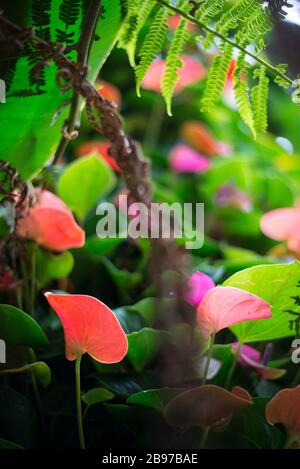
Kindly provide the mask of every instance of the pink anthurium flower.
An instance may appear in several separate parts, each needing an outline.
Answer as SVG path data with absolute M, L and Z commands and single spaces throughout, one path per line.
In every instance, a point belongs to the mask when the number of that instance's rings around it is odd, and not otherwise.
M 173 170 L 177 172 L 198 173 L 202 173 L 206 171 L 210 167 L 210 163 L 207 158 L 203 156 L 188 146 L 183 144 L 179 144 L 173 147 L 169 155 L 170 161 L 170 165 Z
M 272 239 L 280 241 L 286 241 L 289 249 L 298 253 L 300 252 L 300 207 L 291 208 L 281 208 L 269 211 L 262 217 L 260 225 L 261 229 L 264 234 Z
M 72 361 L 87 353 L 99 362 L 108 364 L 120 362 L 125 357 L 128 347 L 127 337 L 114 313 L 103 303 L 97 299 L 88 295 L 54 294 L 49 292 L 44 295 L 61 320 L 64 330 L 66 350 L 66 358 Z
M 179 77 L 175 87 L 175 93 L 179 93 L 188 86 L 197 82 L 203 78 L 205 74 L 205 68 L 196 60 L 188 56 L 182 56 L 181 58 L 183 65 L 178 68 Z M 142 88 L 151 90 L 160 93 L 161 91 L 161 81 L 165 68 L 166 61 L 163 59 L 156 59 L 152 64 L 145 76 L 141 86 Z
M 205 125 L 198 121 L 188 120 L 183 123 L 180 129 L 180 133 L 182 138 L 190 145 L 196 150 L 202 154 L 212 157 L 218 155 L 227 156 L 231 151 L 230 146 L 226 143 L 217 141 Z
M 261 378 L 267 380 L 271 380 L 278 379 L 286 373 L 286 370 L 282 369 L 273 368 L 268 366 L 264 364 L 261 355 L 261 353 L 249 345 L 243 344 L 240 348 L 240 352 L 238 358 L 238 363 L 245 368 L 249 369 L 253 369 Z M 238 349 L 238 344 L 237 342 L 233 344 L 232 349 L 233 353 L 236 354 Z
M 237 323 L 246 321 L 270 318 L 272 315 L 270 305 L 265 301 L 253 294 L 235 287 L 220 286 L 209 290 L 204 296 L 198 307 L 197 312 L 198 323 L 204 339 L 207 340 L 214 334 L 225 328 L 229 327 Z
M 41 246 L 47 249 L 59 252 L 66 250 L 70 248 L 83 247 L 85 240 L 85 233 L 76 222 L 71 212 L 62 200 L 52 193 L 48 191 L 40 189 L 35 189 L 34 193 L 36 200 L 31 208 L 28 206 L 24 207 L 23 217 L 18 221 L 17 228 L 17 235 L 21 238 L 33 240 Z
M 185 300 L 194 307 L 198 306 L 207 291 L 215 287 L 214 281 L 207 275 L 199 271 L 192 274 L 187 283 L 187 290 L 185 294 Z
M 286 447 L 291 447 L 295 442 L 299 448 L 300 442 L 300 384 L 296 387 L 291 389 L 284 389 L 277 393 L 266 406 L 266 410 L 265 412 L 267 421 L 272 425 L 280 423 L 284 425 L 288 433 L 288 437 Z

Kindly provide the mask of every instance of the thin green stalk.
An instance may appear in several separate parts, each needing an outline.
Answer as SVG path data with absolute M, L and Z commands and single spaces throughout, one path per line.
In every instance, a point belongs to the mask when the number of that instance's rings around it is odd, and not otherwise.
M 237 350 L 235 354 L 230 368 L 228 373 L 225 385 L 225 388 L 228 389 L 231 383 L 232 378 L 237 365 L 237 362 L 240 354 L 242 343 L 238 341 L 238 345 Z
M 32 371 L 30 374 L 34 393 L 35 395 L 37 407 L 39 414 L 42 426 L 44 425 L 44 422 L 42 408 L 41 400 L 36 377 L 34 372 Z M 30 363 L 32 363 L 36 362 L 36 356 L 34 351 L 31 347 L 28 350 L 29 359 Z
M 146 149 L 155 149 L 161 130 L 165 115 L 165 109 L 164 102 L 161 96 L 157 95 L 149 117 L 149 121 L 144 141 L 144 145 Z
M 81 360 L 82 356 L 79 356 L 76 360 L 75 366 L 76 388 L 76 399 L 77 417 L 77 421 L 78 433 L 79 437 L 80 449 L 85 449 L 85 442 L 83 430 L 82 408 L 81 403 L 81 391 L 80 372 L 80 368 Z
M 16 300 L 18 308 L 22 310 L 23 309 L 22 294 L 22 288 L 20 285 L 18 288 L 17 286 L 16 293 Z
M 26 312 L 31 313 L 31 299 L 29 283 L 29 278 L 26 263 L 24 259 L 20 259 L 20 264 L 23 282 L 22 294 L 23 293 L 24 304 Z
M 225 36 L 221 33 L 208 26 L 195 18 L 189 14 L 183 11 L 175 6 L 170 4 L 167 0 L 156 0 L 157 2 L 176 13 L 180 14 L 184 18 L 190 22 L 196 24 L 208 32 L 219 38 L 248 55 L 248 56 L 252 58 L 257 62 L 263 65 L 276 75 L 287 81 L 287 82 L 292 85 L 294 81 L 283 73 L 279 71 L 273 66 L 257 55 L 251 52 L 247 49 Z
M 288 434 L 284 445 L 283 448 L 284 449 L 290 449 L 290 448 L 292 444 L 293 442 L 294 444 L 295 438 L 293 435 Z
M 207 357 L 205 368 L 202 380 L 202 384 L 203 386 L 206 382 L 209 369 L 210 362 L 212 357 L 213 348 L 215 339 L 215 334 L 214 332 L 211 336 L 211 340 L 210 345 L 208 352 Z
M 203 449 L 205 446 L 208 436 L 210 428 L 210 426 L 207 426 L 203 428 L 203 430 L 199 447 L 199 449 Z

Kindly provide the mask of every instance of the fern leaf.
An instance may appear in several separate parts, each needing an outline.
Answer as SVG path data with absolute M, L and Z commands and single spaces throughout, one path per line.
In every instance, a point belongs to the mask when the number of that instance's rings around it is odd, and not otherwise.
M 220 13 L 223 9 L 225 2 L 225 0 L 208 0 L 200 4 L 200 6 L 196 10 L 194 14 L 195 18 L 205 24 L 207 24 Z
M 167 56 L 165 70 L 161 82 L 162 94 L 166 102 L 168 116 L 172 116 L 171 107 L 171 101 L 174 91 L 176 83 L 179 77 L 178 70 L 182 65 L 182 60 L 181 62 L 180 56 L 186 43 L 188 42 L 190 36 L 188 32 L 186 31 L 187 21 L 182 18 L 177 28 L 169 50 Z
M 245 21 L 256 14 L 258 8 L 260 9 L 262 8 L 258 0 L 237 0 L 234 4 L 225 14 L 223 14 L 220 20 L 216 25 L 216 29 L 221 33 L 225 35 L 227 34 L 229 30 L 235 29 L 240 21 Z
M 224 47 L 223 53 L 216 56 L 210 68 L 208 75 L 204 92 L 201 102 L 201 110 L 204 112 L 208 112 L 213 109 L 215 105 L 220 98 L 223 90 L 227 75 L 233 51 L 233 46 L 227 43 Z
M 245 53 L 241 52 L 239 55 L 237 60 L 233 77 L 233 84 L 236 103 L 241 117 L 246 124 L 251 130 L 255 138 L 256 134 L 254 123 L 254 118 L 252 106 L 249 95 L 249 87 L 247 79 L 247 69 L 245 65 Z
M 128 12 L 118 43 L 118 47 L 125 49 L 128 55 L 129 61 L 132 67 L 135 67 L 135 54 L 138 35 L 155 5 L 155 0 L 144 0 L 141 5 L 137 0 L 135 5 L 131 5 L 131 10 L 129 4 Z
M 140 61 L 135 70 L 137 86 L 137 93 L 140 97 L 140 86 L 147 71 L 153 61 L 157 55 L 162 50 L 168 29 L 167 19 L 168 15 L 167 9 L 163 8 L 160 8 L 155 17 L 151 25 L 150 30 L 148 34 L 145 39 L 141 49 L 139 53 Z
M 258 79 L 258 84 L 252 88 L 252 96 L 251 94 L 254 117 L 254 126 L 257 133 L 262 133 L 266 132 L 267 126 L 267 105 L 269 84 L 269 80 L 266 74 L 266 66 L 262 66 L 254 71 L 254 77 Z

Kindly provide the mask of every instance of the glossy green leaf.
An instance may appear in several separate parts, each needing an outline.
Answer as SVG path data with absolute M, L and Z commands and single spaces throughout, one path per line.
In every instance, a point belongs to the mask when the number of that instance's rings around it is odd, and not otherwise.
M 144 368 L 157 354 L 162 343 L 170 335 L 165 331 L 161 331 L 149 328 L 144 328 L 139 331 L 135 332 L 128 335 L 128 340 L 129 346 L 127 356 L 129 360 L 133 366 L 136 370 L 140 370 Z
M 82 399 L 88 407 L 89 407 L 96 404 L 110 400 L 114 399 L 114 394 L 105 388 L 103 388 L 97 387 L 99 388 L 94 388 L 88 391 L 84 394 L 82 395 Z
M 133 404 L 140 405 L 148 407 L 153 408 L 163 413 L 166 405 L 170 400 L 180 393 L 185 390 L 182 388 L 164 388 L 160 389 L 153 389 L 139 392 L 130 396 L 127 400 L 128 404 Z
M 75 212 L 77 216 L 81 219 L 85 217 L 90 209 L 96 204 L 98 200 L 112 189 L 115 183 L 115 177 L 113 172 L 106 162 L 101 159 L 96 155 L 90 155 L 79 159 L 68 166 L 58 182 L 58 193 L 71 210 Z
M 17 444 L 10 441 L 6 440 L 2 438 L 0 438 L 0 449 L 24 449 L 23 447 Z
M 271 340 L 287 337 L 295 335 L 295 330 L 292 329 L 290 321 L 296 318 L 290 312 L 299 312 L 299 302 L 297 305 L 297 297 L 300 301 L 300 262 L 294 262 L 290 264 L 263 265 L 254 267 L 238 272 L 225 281 L 223 285 L 228 286 L 237 287 L 255 294 L 270 303 L 272 311 L 272 318 L 255 321 L 244 322 L 232 326 L 231 329 L 241 342 L 249 342 Z
M 41 249 L 37 249 L 36 258 L 37 282 L 40 288 L 41 288 L 48 284 L 51 280 L 63 278 L 67 277 L 71 272 L 74 266 L 74 260 L 71 252 L 67 251 L 60 254 L 54 254 L 51 252 Z
M 18 368 L 11 369 L 7 369 L 4 371 L 0 371 L 0 374 L 12 374 L 26 372 L 33 373 L 44 388 L 48 387 L 51 381 L 51 371 L 49 367 L 46 363 L 42 362 L 35 362 L 23 366 Z
M 12 67 L 7 70 L 7 75 L 1 76 L 6 82 L 8 86 L 6 104 L 0 107 L 0 132 L 1 150 L 7 161 L 20 172 L 22 178 L 26 179 L 31 177 L 40 170 L 53 155 L 61 138 L 61 130 L 68 116 L 70 99 L 72 94 L 71 89 L 63 94 L 56 81 L 57 67 L 53 62 L 43 70 L 44 78 L 40 85 L 33 78 L 31 73 L 34 66 L 37 62 L 26 56 L 19 59 L 16 64 L 12 60 Z M 122 10 L 121 1 L 102 0 L 102 13 L 97 25 L 94 43 L 91 49 L 88 78 L 93 82 L 96 78 L 101 68 L 117 38 L 119 30 L 122 24 Z M 51 0 L 49 9 L 43 18 L 43 26 L 42 31 L 38 28 L 39 34 L 46 34 L 49 29 L 52 41 L 67 42 L 69 46 L 77 41 L 80 33 L 84 9 L 87 8 L 86 2 L 81 2 L 78 18 L 70 24 L 66 25 L 59 17 L 59 10 L 64 0 Z M 10 19 L 18 23 L 21 17 L 23 25 L 32 26 L 33 22 L 32 0 L 18 0 L 12 9 L 10 0 L 4 0 L 1 5 L 4 11 L 9 12 Z M 74 52 L 67 56 L 73 60 L 77 58 Z M 64 33 L 68 35 L 64 41 Z
M 11 345 L 26 345 L 35 348 L 44 347 L 48 342 L 47 338 L 44 332 L 37 322 L 30 316 L 21 310 L 13 306 L 4 304 L 0 306 L 0 335 L 2 340 Z

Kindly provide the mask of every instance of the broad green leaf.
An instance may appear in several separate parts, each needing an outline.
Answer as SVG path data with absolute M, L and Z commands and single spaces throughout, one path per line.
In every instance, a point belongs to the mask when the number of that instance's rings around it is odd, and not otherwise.
M 79 159 L 68 166 L 58 182 L 58 194 L 75 214 L 81 219 L 85 217 L 90 209 L 96 204 L 99 199 L 112 189 L 115 183 L 115 177 L 113 172 L 106 162 L 101 159 L 96 155 L 90 155 Z
M 48 284 L 51 280 L 56 279 L 64 278 L 68 276 L 72 270 L 74 265 L 74 260 L 72 255 L 68 250 L 60 254 L 54 254 L 51 252 L 41 249 L 37 249 L 36 258 L 37 282 L 40 288 L 41 288 Z
M 0 333 L 1 339 L 5 341 L 5 343 L 12 345 L 24 345 L 35 348 L 44 347 L 48 342 L 47 338 L 44 332 L 37 322 L 30 316 L 21 310 L 13 306 L 4 304 L 0 306 Z
M 291 327 L 290 321 L 296 318 L 289 311 L 300 313 L 300 262 L 294 262 L 289 264 L 263 265 L 254 267 L 238 272 L 225 281 L 223 285 L 228 286 L 237 287 L 255 294 L 270 303 L 272 311 L 272 318 L 240 323 L 231 327 L 231 329 L 241 342 L 249 342 L 271 340 L 292 336 L 296 333 Z
M 44 78 L 39 85 L 31 73 L 34 66 L 37 62 L 30 56 L 24 56 L 15 62 L 11 61 L 11 66 L 1 78 L 5 80 L 8 88 L 6 104 L 0 106 L 0 137 L 2 153 L 7 161 L 20 172 L 22 178 L 26 179 L 31 177 L 40 170 L 53 155 L 61 138 L 61 130 L 68 116 L 70 99 L 72 94 L 71 89 L 63 94 L 56 82 L 57 67 L 53 62 L 43 72 Z M 102 0 L 102 13 L 96 28 L 95 40 L 92 46 L 89 63 L 89 80 L 94 81 L 117 39 L 122 23 L 122 0 Z M 51 0 L 49 10 L 43 17 L 43 24 L 42 28 L 37 27 L 38 34 L 47 34 L 48 30 L 52 41 L 68 43 L 69 46 L 76 43 L 80 33 L 84 10 L 80 8 L 78 17 L 70 24 L 64 23 L 59 17 L 59 10 L 64 0 Z M 4 11 L 9 13 L 9 18 L 19 24 L 21 18 L 24 25 L 32 27 L 33 21 L 32 0 L 19 1 L 16 7 L 12 9 L 10 0 L 4 0 L 1 5 Z M 77 58 L 74 52 L 67 56 L 73 60 Z M 88 2 L 81 2 L 81 6 L 86 10 Z M 62 36 L 68 35 L 66 41 L 59 36 L 59 30 Z
M 132 310 L 128 307 L 120 307 L 116 309 L 113 311 L 120 322 L 126 334 L 128 334 L 139 330 L 145 326 L 145 323 L 139 314 L 134 310 Z
M 13 442 L 6 440 L 2 438 L 0 438 L 0 449 L 24 449 L 23 447 Z
M 96 236 L 92 236 L 87 239 L 85 244 L 85 248 L 90 255 L 93 256 L 97 257 L 101 256 L 108 255 L 115 250 L 115 248 L 124 240 L 120 238 L 105 238 L 101 239 Z
M 162 343 L 169 335 L 167 331 L 161 331 L 149 328 L 144 328 L 139 331 L 128 334 L 128 340 L 129 346 L 127 356 L 129 360 L 133 366 L 136 370 L 142 370 L 157 354 Z
M 33 373 L 43 386 L 44 388 L 48 387 L 51 381 L 51 371 L 49 367 L 46 363 L 42 362 L 35 362 L 23 366 L 18 368 L 11 369 L 7 369 L 4 371 L 0 371 L 0 374 L 12 374 L 17 373 L 28 372 Z
M 118 374 L 112 373 L 101 374 L 98 379 L 99 384 L 103 385 L 114 393 L 125 397 L 129 397 L 131 395 L 147 389 L 157 388 L 159 385 L 157 375 L 150 371 L 141 371 L 143 372 L 122 373 Z
M 98 387 L 99 388 L 94 388 L 88 391 L 84 394 L 82 395 L 82 399 L 88 407 L 105 401 L 111 400 L 114 398 L 114 394 L 108 390 L 107 389 Z
M 157 317 L 157 315 L 159 308 L 159 300 L 155 298 L 145 298 L 143 299 L 137 303 L 129 307 L 130 310 L 138 312 L 143 318 L 145 322 L 148 327 L 152 327 Z
M 133 404 L 142 405 L 148 407 L 153 408 L 163 413 L 166 405 L 170 400 L 180 393 L 184 391 L 184 389 L 176 388 L 163 388 L 161 389 L 153 389 L 139 392 L 130 396 L 127 400 L 128 404 Z

